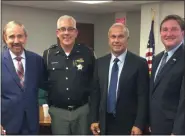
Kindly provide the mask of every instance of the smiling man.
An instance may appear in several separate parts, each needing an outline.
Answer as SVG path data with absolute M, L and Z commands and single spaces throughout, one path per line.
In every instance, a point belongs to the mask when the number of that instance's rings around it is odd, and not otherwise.
M 13 135 L 13 134 L 20 135 L 37 135 L 39 131 L 39 120 L 38 97 L 38 88 L 40 87 L 43 80 L 44 64 L 42 57 L 36 54 L 25 49 L 27 38 L 27 33 L 24 25 L 19 22 L 15 21 L 9 21 L 5 26 L 3 32 L 3 39 L 6 44 L 7 49 L 5 47 L 2 53 L 2 60 L 1 65 L 2 63 L 1 88 L 1 130 L 5 130 L 0 134 L 4 134 Z
M 143 134 L 143 131 L 146 126 L 147 118 L 147 110 L 149 85 L 149 81 L 148 68 L 146 60 L 134 54 L 127 50 L 129 36 L 129 32 L 128 28 L 124 25 L 120 23 L 114 23 L 110 28 L 108 34 L 109 44 L 111 53 L 105 56 L 98 59 L 95 66 L 94 79 L 93 88 L 93 92 L 91 96 L 91 114 L 92 120 L 91 129 L 94 135 L 132 135 L 138 135 Z
M 49 96 L 48 97 L 48 102 L 50 106 L 49 111 L 52 120 L 51 125 L 52 130 L 52 134 L 59 135 L 85 135 L 89 134 L 90 130 L 89 129 L 90 127 L 88 115 L 89 113 L 89 104 L 88 102 L 90 93 L 90 84 L 92 79 L 94 67 L 94 62 L 95 60 L 93 52 L 85 45 L 75 44 L 75 40 L 77 36 L 78 32 L 75 19 L 73 17 L 66 15 L 59 17 L 57 24 L 57 28 L 56 33 L 59 40 L 59 43 L 50 47 L 49 49 L 44 52 L 44 59 L 48 74 L 48 85 L 49 83 L 48 92 Z
M 160 29 L 161 40 L 166 50 L 158 54 L 155 58 L 153 62 L 152 72 L 150 86 L 150 117 L 151 133 L 154 135 L 168 135 L 172 134 L 177 135 L 184 135 L 184 126 L 185 122 L 184 115 L 185 117 L 184 107 L 180 105 L 184 105 L 184 96 L 181 96 L 181 86 L 183 78 L 184 72 L 184 48 L 183 44 L 184 34 L 184 20 L 180 16 L 176 15 L 169 15 L 164 18 L 165 19 L 161 22 Z

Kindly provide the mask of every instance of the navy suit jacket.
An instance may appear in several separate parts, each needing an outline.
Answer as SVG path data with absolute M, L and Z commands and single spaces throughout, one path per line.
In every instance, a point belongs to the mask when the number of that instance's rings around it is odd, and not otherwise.
M 25 54 L 26 58 L 25 63 L 25 77 L 24 88 L 22 88 L 20 84 L 20 80 L 17 74 L 16 73 L 14 65 L 8 49 L 4 49 L 2 53 L 1 64 L 2 64 L 1 87 L 1 124 L 4 128 L 6 130 L 7 134 L 14 134 L 19 133 L 22 128 L 21 129 L 23 121 L 27 121 L 29 126 L 30 134 L 38 134 L 39 124 L 39 116 L 38 95 L 38 89 L 43 79 L 43 62 L 42 57 L 32 52 L 28 51 L 25 50 Z M 23 120 L 23 118 L 26 114 L 26 120 Z
M 161 72 L 160 77 L 156 79 L 155 84 L 154 82 L 154 78 L 156 71 L 157 68 L 163 55 L 163 52 L 156 56 L 153 62 L 152 74 L 151 78 L 150 87 L 150 120 L 151 130 L 152 134 L 169 135 L 172 133 L 176 135 L 179 134 L 185 134 L 184 132 L 183 132 L 185 128 L 181 128 L 184 123 L 184 112 L 183 108 L 184 104 L 184 94 L 182 86 L 182 82 L 184 73 L 184 51 L 183 46 L 180 46 L 173 55 L 168 61 L 163 68 Z

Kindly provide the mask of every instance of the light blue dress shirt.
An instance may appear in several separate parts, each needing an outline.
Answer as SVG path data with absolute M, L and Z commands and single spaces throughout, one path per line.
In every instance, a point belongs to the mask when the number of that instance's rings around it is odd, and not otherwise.
M 119 82 L 120 77 L 122 69 L 124 65 L 125 59 L 127 52 L 127 50 L 125 50 L 125 52 L 121 54 L 121 55 L 117 57 L 119 60 L 118 64 L 117 62 L 119 68 L 118 75 L 118 79 L 116 93 L 116 97 L 117 99 L 117 94 Z M 108 86 L 108 94 L 109 92 L 109 88 L 111 76 L 113 64 L 114 64 L 114 59 L 116 58 L 113 53 L 111 53 L 111 57 L 109 69 L 109 73 Z
M 172 49 L 173 50 L 168 51 L 168 57 L 167 55 L 166 64 L 167 62 L 172 56 L 179 47 L 180 47 L 182 43 L 182 41 L 179 45 Z M 163 57 L 162 57 L 158 66 L 155 74 L 155 78 L 154 79 L 156 79 L 156 76 L 158 72 L 159 68 L 161 64 L 162 60 Z M 166 53 L 167 51 L 165 49 L 164 53 Z M 156 80 L 154 80 L 154 81 L 155 81 Z

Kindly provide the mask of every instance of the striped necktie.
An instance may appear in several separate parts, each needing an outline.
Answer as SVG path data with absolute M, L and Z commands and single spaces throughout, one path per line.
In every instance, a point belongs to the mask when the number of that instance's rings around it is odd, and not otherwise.
M 18 77 L 19 77 L 21 86 L 24 87 L 24 70 L 22 62 L 21 63 L 22 57 L 17 57 L 15 58 L 17 61 L 17 70 L 16 70 Z

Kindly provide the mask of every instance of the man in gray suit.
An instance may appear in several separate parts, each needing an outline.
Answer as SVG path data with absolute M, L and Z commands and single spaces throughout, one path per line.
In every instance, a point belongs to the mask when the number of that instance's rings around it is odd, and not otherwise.
M 150 86 L 150 118 L 151 134 L 156 135 L 158 134 L 163 135 L 168 135 L 173 134 L 177 135 L 181 134 L 185 134 L 184 132 L 183 132 L 185 128 L 182 127 L 185 121 L 184 118 L 184 106 L 183 108 L 184 103 L 183 88 L 181 88 L 184 72 L 184 48 L 183 44 L 184 32 L 184 20 L 180 16 L 176 15 L 167 15 L 161 23 L 160 28 L 161 41 L 164 44 L 165 50 L 157 55 L 153 61 L 153 65 Z

